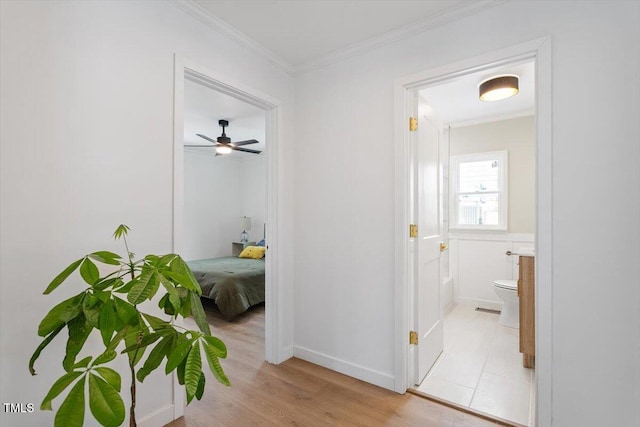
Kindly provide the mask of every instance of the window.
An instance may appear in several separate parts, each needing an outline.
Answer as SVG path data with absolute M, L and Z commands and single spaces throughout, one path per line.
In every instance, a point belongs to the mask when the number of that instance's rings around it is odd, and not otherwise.
M 451 228 L 460 229 L 491 230 L 507 230 L 507 151 L 502 151 L 475 154 L 451 156 L 451 199 L 452 203 L 451 216 Z

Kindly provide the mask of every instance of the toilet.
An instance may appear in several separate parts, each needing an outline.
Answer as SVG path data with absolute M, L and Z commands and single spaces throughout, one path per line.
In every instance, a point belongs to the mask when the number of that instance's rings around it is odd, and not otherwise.
M 519 302 L 517 294 L 517 282 L 514 280 L 494 280 L 494 290 L 497 296 L 503 301 L 503 305 L 499 319 L 499 323 L 507 327 L 519 329 Z

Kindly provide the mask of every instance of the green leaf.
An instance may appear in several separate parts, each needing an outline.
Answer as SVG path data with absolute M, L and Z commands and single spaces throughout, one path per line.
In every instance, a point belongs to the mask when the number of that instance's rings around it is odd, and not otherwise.
M 163 271 L 163 275 L 168 278 L 173 282 L 179 284 L 185 288 L 198 293 L 201 294 L 201 289 L 199 285 L 195 286 L 193 284 L 187 275 L 179 273 L 172 271 Z
M 221 383 L 225 385 L 230 386 L 230 381 L 226 376 L 220 363 L 218 358 L 215 353 L 212 345 L 210 345 L 208 341 L 204 341 L 204 348 L 205 354 L 207 358 L 209 366 L 216 379 Z
M 201 372 L 200 378 L 198 384 L 197 391 L 196 389 L 195 397 L 200 401 L 204 393 L 205 387 L 205 376 L 203 372 Z
M 135 305 L 139 304 L 148 299 L 152 298 L 158 288 L 158 280 L 156 276 L 156 270 L 151 268 L 145 270 L 138 278 L 138 282 L 132 287 L 128 294 L 127 298 L 130 303 Z
M 63 301 L 52 308 L 43 319 L 40 323 L 38 329 L 38 335 L 42 336 L 46 336 L 52 331 L 56 329 L 61 325 L 76 317 L 80 312 L 80 305 L 83 301 L 84 292 L 80 294 Z
M 194 396 L 197 389 L 202 366 L 200 347 L 200 342 L 196 341 L 189 352 L 185 368 L 185 384 L 187 395 Z
M 44 292 L 44 294 L 49 294 L 67 279 L 71 273 L 76 270 L 84 258 L 81 258 L 71 264 L 57 276 L 53 280 L 48 286 Z
M 99 328 L 99 318 L 101 310 L 103 305 L 102 301 L 95 296 L 91 294 L 87 294 L 83 302 L 83 312 L 85 317 L 92 327 Z
M 210 329 L 207 320 L 200 298 L 196 293 L 190 292 L 190 299 L 193 317 L 200 330 L 207 335 L 211 335 Z
M 119 392 L 120 392 L 121 388 L 121 378 L 120 374 L 116 371 L 110 368 L 104 367 L 95 367 L 95 372 L 99 373 L 107 382 Z
M 29 370 L 32 376 L 36 374 L 34 367 L 35 362 L 38 358 L 43 350 L 57 335 L 64 327 L 65 323 L 61 323 L 60 325 L 49 334 L 37 348 L 34 353 L 30 359 L 29 364 Z
M 68 373 L 75 363 L 75 359 L 84 345 L 92 329 L 92 327 L 87 323 L 83 314 L 81 314 L 67 324 L 69 333 L 69 336 L 66 347 L 66 355 L 63 361 L 63 366 Z
M 144 336 L 144 331 L 139 329 L 141 328 L 137 327 L 134 329 L 135 333 L 131 333 L 125 336 L 125 342 L 126 348 L 134 347 L 134 350 L 128 352 L 129 360 L 132 365 L 135 366 L 143 356 L 145 349 L 144 347 L 138 348 L 138 343 L 141 342 Z
M 175 312 L 174 307 L 171 303 L 169 296 L 169 294 L 165 294 L 160 300 L 158 304 L 158 305 L 165 313 L 166 314 L 171 316 L 175 315 Z
M 127 233 L 130 229 L 129 227 L 123 224 L 120 224 L 114 233 L 114 239 L 118 239 L 123 236 L 127 234 Z
M 162 337 L 161 334 L 153 333 L 143 335 L 141 339 L 132 345 L 124 349 L 120 354 L 129 353 L 138 349 L 143 349 L 145 348 Z
M 169 264 L 173 261 L 173 259 L 177 257 L 179 255 L 173 254 L 166 254 L 160 258 L 159 263 L 160 265 L 165 266 Z
M 85 376 L 75 384 L 63 402 L 55 417 L 54 427 L 82 427 L 84 419 L 85 405 L 84 389 L 86 376 Z
M 105 350 L 105 352 L 98 356 L 94 361 L 93 367 L 94 366 L 102 364 L 107 363 L 113 360 L 117 357 L 117 352 L 113 350 Z
M 142 315 L 146 320 L 149 324 L 153 330 L 166 329 L 166 328 L 171 326 L 170 323 L 164 320 L 146 313 L 142 313 Z
M 90 285 L 94 285 L 100 278 L 99 271 L 97 267 L 89 258 L 85 258 L 80 267 L 80 273 L 85 282 Z
M 176 370 L 178 381 L 180 385 L 185 385 L 185 375 L 186 357 L 178 366 Z
M 171 281 L 170 281 L 165 277 L 162 274 L 158 273 L 158 277 L 160 281 L 164 287 L 167 291 L 168 298 L 173 308 L 175 313 L 179 311 L 181 306 L 181 300 L 178 292 L 176 288 Z
M 138 283 L 138 279 L 137 277 L 133 279 L 126 283 L 122 286 L 118 288 L 114 287 L 114 291 L 120 293 L 127 293 Z
M 111 287 L 114 289 L 118 288 L 120 286 L 124 283 L 122 279 L 118 277 L 119 278 L 115 278 L 103 279 L 99 281 L 93 285 L 93 288 L 99 290 L 103 290 L 108 288 Z
M 40 410 L 52 410 L 52 400 L 54 399 L 72 383 L 72 382 L 85 372 L 82 371 L 76 371 L 67 373 L 58 379 L 52 386 L 40 405 Z
M 186 278 L 180 282 L 181 285 L 196 292 L 200 295 L 202 294 L 202 290 L 193 273 L 187 264 L 180 256 L 176 256 L 171 262 L 170 265 L 171 271 L 178 273 Z
M 98 298 L 98 299 L 104 303 L 106 303 L 111 297 L 113 292 L 109 291 L 99 290 L 94 288 L 93 295 Z
M 99 262 L 112 265 L 120 265 L 119 259 L 122 257 L 112 252 L 106 251 L 99 251 L 88 255 L 91 258 Z
M 87 356 L 80 361 L 73 365 L 72 369 L 74 370 L 80 368 L 86 368 L 91 360 L 92 360 L 92 356 Z
M 176 368 L 185 358 L 189 352 L 191 348 L 193 340 L 189 339 L 183 333 L 177 340 L 175 348 L 169 356 L 165 369 L 165 373 L 168 374 Z
M 100 331 L 104 345 L 107 346 L 111 340 L 111 339 L 116 328 L 116 312 L 113 306 L 112 300 L 110 298 L 104 305 L 102 309 L 99 317 L 99 321 Z
M 183 316 L 185 318 L 189 317 L 191 314 L 191 301 L 190 294 L 192 294 L 192 292 L 187 290 L 184 288 L 179 288 L 177 293 L 181 294 L 180 290 L 181 291 L 184 291 L 184 297 L 181 296 L 181 305 L 180 312 L 179 314 Z
M 173 348 L 175 341 L 175 336 L 171 335 L 164 338 L 160 341 L 150 353 L 143 366 L 137 373 L 137 379 L 142 383 L 147 376 L 159 366 L 162 361 L 169 353 Z
M 203 336 L 204 343 L 203 344 L 210 347 L 213 354 L 220 358 L 226 358 L 227 354 L 227 350 L 226 346 L 223 341 L 216 337 L 212 336 Z
M 159 265 L 160 257 L 156 255 L 150 254 L 146 256 L 145 256 L 144 260 L 148 263 L 154 266 L 154 267 L 158 267 Z
M 119 330 L 108 345 L 104 353 L 103 354 L 114 351 L 122 340 L 129 334 L 133 331 L 137 331 L 138 329 L 128 325 L 123 328 Z
M 125 412 L 124 403 L 117 390 L 103 379 L 95 375 L 89 375 L 89 405 L 92 413 L 96 420 L 102 425 L 106 427 L 115 427 L 119 426 L 123 423 L 125 416 Z
M 113 300 L 115 307 L 117 315 L 124 323 L 134 325 L 138 323 L 138 312 L 136 308 L 132 305 L 125 301 L 119 298 L 114 296 Z

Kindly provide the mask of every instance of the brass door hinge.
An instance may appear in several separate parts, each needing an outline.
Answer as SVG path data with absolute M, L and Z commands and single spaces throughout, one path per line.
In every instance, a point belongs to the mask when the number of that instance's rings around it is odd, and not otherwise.
M 448 245 L 447 244 L 442 242 L 441 244 L 440 242 L 440 251 L 443 252 L 447 250 L 448 249 Z
M 417 345 L 418 343 L 418 335 L 416 331 L 410 331 L 409 336 L 409 340 L 411 345 Z
M 417 118 L 411 117 L 409 119 L 409 130 L 412 131 L 416 131 L 418 128 L 418 122 Z
M 414 238 L 418 237 L 418 226 L 415 224 L 410 224 L 410 238 Z

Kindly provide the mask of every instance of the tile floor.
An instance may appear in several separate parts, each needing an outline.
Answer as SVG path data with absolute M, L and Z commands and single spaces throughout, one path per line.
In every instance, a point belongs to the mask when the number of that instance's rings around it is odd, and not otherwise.
M 455 305 L 445 314 L 444 325 L 444 350 L 420 386 L 416 387 L 421 392 L 491 415 L 523 425 L 530 425 L 530 409 L 534 378 L 533 370 L 522 367 L 522 356 L 518 349 L 519 341 L 518 330 L 502 326 L 498 322 L 498 314 L 476 311 L 473 306 L 463 305 Z

